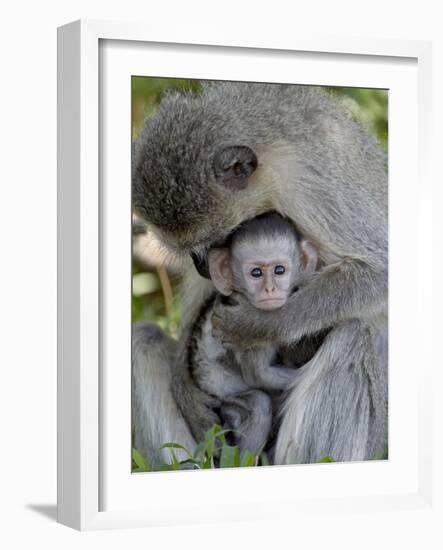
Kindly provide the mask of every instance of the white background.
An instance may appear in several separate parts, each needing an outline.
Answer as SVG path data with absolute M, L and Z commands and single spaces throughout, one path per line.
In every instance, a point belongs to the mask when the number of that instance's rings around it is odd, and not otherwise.
M 2 10 L 1 49 L 2 84 L 0 88 L 1 170 L 0 218 L 2 241 L 2 264 L 0 285 L 2 322 L 0 363 L 2 375 L 0 406 L 3 444 L 0 455 L 1 528 L 0 543 L 6 548 L 39 547 L 50 548 L 96 548 L 98 544 L 111 548 L 131 547 L 138 548 L 169 547 L 192 548 L 207 545 L 213 548 L 264 548 L 270 546 L 321 548 L 441 548 L 442 529 L 433 513 L 408 511 L 387 515 L 324 515 L 286 523 L 277 522 L 210 526 L 145 529 L 81 534 L 56 524 L 47 516 L 55 517 L 56 471 L 56 176 L 56 27 L 79 17 L 130 20 L 169 27 L 188 27 L 190 38 L 194 29 L 208 28 L 204 35 L 211 36 L 211 27 L 227 34 L 245 32 L 291 35 L 301 29 L 312 28 L 313 32 L 373 37 L 434 40 L 434 97 L 443 98 L 443 52 L 442 19 L 438 10 L 439 1 L 401 2 L 311 1 L 300 7 L 298 2 L 272 2 L 261 7 L 257 1 L 179 1 L 157 2 L 126 0 L 122 2 L 92 0 L 57 3 L 41 0 L 37 2 L 15 2 Z M 441 191 L 435 198 L 435 283 L 441 273 L 442 215 L 437 210 L 441 201 Z M 441 152 L 443 119 L 441 107 L 434 102 L 435 143 Z M 436 482 L 441 483 L 443 463 L 441 436 L 436 430 L 439 445 L 436 457 Z M 443 183 L 443 170 L 435 164 L 434 178 L 440 187 Z M 436 387 L 436 411 L 441 419 L 440 388 Z M 442 290 L 434 289 L 440 303 Z M 434 331 L 437 336 L 437 319 L 435 315 Z

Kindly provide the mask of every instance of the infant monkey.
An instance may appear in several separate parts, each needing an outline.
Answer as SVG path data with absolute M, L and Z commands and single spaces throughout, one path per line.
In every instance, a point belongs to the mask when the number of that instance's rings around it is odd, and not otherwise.
M 236 350 L 222 342 L 223 327 L 219 327 L 218 333 L 214 334 L 212 320 L 214 310 L 234 292 L 243 294 L 257 310 L 257 315 L 266 315 L 266 311 L 282 307 L 290 296 L 317 267 L 317 251 L 313 244 L 300 238 L 292 224 L 277 213 L 268 213 L 246 222 L 230 237 L 225 247 L 212 249 L 208 255 L 209 272 L 213 283 L 219 294 L 213 295 L 203 307 L 191 331 L 188 347 L 190 371 L 199 388 L 222 399 L 220 415 L 226 426 L 233 429 L 234 442 L 242 449 L 257 453 L 263 448 L 271 431 L 272 419 L 272 398 L 267 392 L 285 390 L 296 377 L 296 369 L 272 364 L 276 357 L 276 350 L 272 342 L 266 342 L 251 350 Z

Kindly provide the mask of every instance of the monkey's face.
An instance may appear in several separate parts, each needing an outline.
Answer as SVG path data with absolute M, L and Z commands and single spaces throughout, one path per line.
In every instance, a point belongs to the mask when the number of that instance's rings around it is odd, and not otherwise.
M 248 144 L 248 136 L 242 137 L 242 132 L 235 128 L 236 119 L 229 120 L 215 113 L 203 113 L 198 97 L 171 95 L 163 101 L 159 111 L 149 122 L 137 143 L 133 157 L 133 205 L 135 210 L 154 230 L 164 243 L 178 253 L 201 252 L 223 239 L 241 222 L 266 210 L 258 206 L 260 193 L 254 187 L 252 180 L 258 163 L 256 154 Z M 232 134 L 238 136 L 235 142 L 231 139 Z
M 220 156 L 225 157 L 231 156 L 232 165 L 218 171 L 220 160 L 217 155 L 211 158 L 194 160 L 188 163 L 184 154 L 177 164 L 176 169 L 164 159 L 157 158 L 154 167 L 151 158 L 139 162 L 135 167 L 133 178 L 133 199 L 134 209 L 149 225 L 154 226 L 156 234 L 171 248 L 181 253 L 200 252 L 225 239 L 229 233 L 246 218 L 260 213 L 255 207 L 252 211 L 251 205 L 257 204 L 247 187 L 248 183 L 246 174 L 255 169 L 256 158 L 251 150 L 251 160 L 245 161 L 245 165 L 236 162 L 237 154 L 246 148 L 234 147 L 228 153 L 224 147 L 220 152 Z
M 271 310 L 281 308 L 286 302 L 299 272 L 299 257 L 295 243 L 287 239 L 282 239 L 277 242 L 273 240 L 260 239 L 254 242 L 242 242 L 235 246 L 232 255 L 232 266 L 234 286 L 245 293 L 252 305 L 261 310 Z

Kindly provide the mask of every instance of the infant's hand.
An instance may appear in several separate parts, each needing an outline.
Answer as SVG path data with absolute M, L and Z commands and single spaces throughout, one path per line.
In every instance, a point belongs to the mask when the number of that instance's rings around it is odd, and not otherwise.
M 216 424 L 220 425 L 221 421 L 219 416 L 214 410 L 214 408 L 219 408 L 221 403 L 219 399 L 202 391 L 194 385 L 188 387 L 190 400 L 187 403 L 186 408 L 183 412 L 192 433 L 197 442 L 204 441 L 205 433 Z
M 247 349 L 257 344 L 260 339 L 254 334 L 253 316 L 257 314 L 255 308 L 251 305 L 247 299 L 240 294 L 234 294 L 230 304 L 223 303 L 218 300 L 215 305 L 212 316 L 213 336 L 225 344 L 237 349 Z

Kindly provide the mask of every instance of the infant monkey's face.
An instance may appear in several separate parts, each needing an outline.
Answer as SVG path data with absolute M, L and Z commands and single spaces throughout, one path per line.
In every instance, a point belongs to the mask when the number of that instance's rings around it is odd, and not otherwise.
M 274 241 L 260 240 L 258 244 L 248 243 L 239 243 L 233 250 L 232 256 L 234 279 L 234 286 L 240 287 L 246 294 L 252 305 L 261 310 L 272 310 L 282 307 L 286 302 L 297 275 L 299 258 L 294 243 L 284 240 L 278 243 Z

